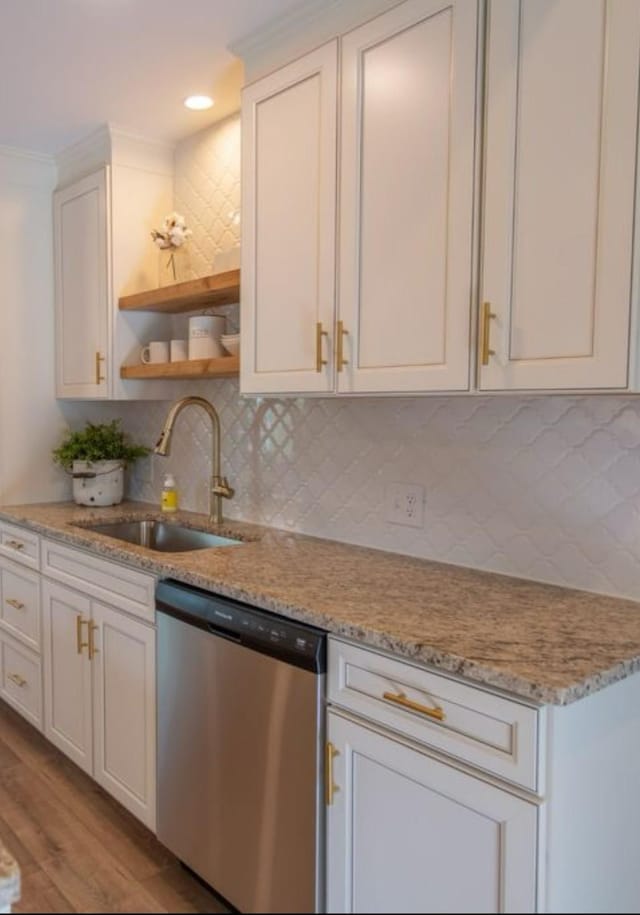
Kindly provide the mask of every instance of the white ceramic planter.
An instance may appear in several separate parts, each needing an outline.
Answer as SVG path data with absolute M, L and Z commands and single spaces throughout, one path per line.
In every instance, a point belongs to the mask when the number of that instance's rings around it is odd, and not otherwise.
M 106 506 L 119 504 L 123 500 L 124 486 L 124 474 L 125 468 L 122 461 L 113 460 L 92 462 L 82 461 L 74 461 L 72 470 L 73 476 L 73 494 L 74 500 L 77 504 L 91 506 Z

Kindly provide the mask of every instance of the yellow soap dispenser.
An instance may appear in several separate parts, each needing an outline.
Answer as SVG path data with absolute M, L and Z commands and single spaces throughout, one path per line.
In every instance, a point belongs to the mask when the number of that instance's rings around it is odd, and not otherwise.
M 178 495 L 175 477 L 172 473 L 166 473 L 164 479 L 161 500 L 161 507 L 163 512 L 175 512 L 178 508 Z

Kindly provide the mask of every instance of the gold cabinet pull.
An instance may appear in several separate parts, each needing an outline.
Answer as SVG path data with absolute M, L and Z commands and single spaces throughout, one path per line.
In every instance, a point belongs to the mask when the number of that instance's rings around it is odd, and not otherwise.
M 95 645 L 95 633 L 99 628 L 99 626 L 93 622 L 89 622 L 88 627 L 89 636 L 88 637 L 88 650 L 89 660 L 93 660 L 95 655 L 100 651 Z
M 327 807 L 333 804 L 335 792 L 340 791 L 339 786 L 335 785 L 333 777 L 333 761 L 335 756 L 339 755 L 339 752 L 331 742 L 327 742 L 325 750 L 325 800 Z
M 490 356 L 495 355 L 495 351 L 490 348 L 490 324 L 491 320 L 496 318 L 496 314 L 491 311 L 491 306 L 490 302 L 484 302 L 482 309 L 481 355 L 481 365 L 488 365 Z
M 95 356 L 95 373 L 96 385 L 99 385 L 106 380 L 102 373 L 102 369 L 101 364 L 106 358 L 98 351 L 96 351 Z
M 7 676 L 9 680 L 16 684 L 18 687 L 22 688 L 26 686 L 28 681 L 22 677 L 18 674 L 14 673 L 9 673 Z
M 25 547 L 25 543 L 12 539 L 7 541 L 6 544 L 9 548 L 19 551 L 23 550 Z
M 88 623 L 80 615 L 76 617 L 76 630 L 77 652 L 80 656 L 84 647 L 88 647 L 90 643 L 82 641 L 82 626 Z
M 21 610 L 25 609 L 25 604 L 17 600 L 12 598 L 5 599 L 6 604 L 12 607 L 17 610 L 21 611 Z
M 323 336 L 328 337 L 328 332 L 323 330 L 322 322 L 318 322 L 316 325 L 316 371 L 321 374 L 323 366 L 327 365 L 327 360 L 322 358 L 322 340 Z
M 386 691 L 383 695 L 383 699 L 424 715 L 439 721 L 444 721 L 446 717 L 444 712 L 439 706 L 429 707 L 408 699 L 406 695 L 402 693 L 397 694 Z
M 336 345 L 336 360 L 337 372 L 342 372 L 345 365 L 348 365 L 348 361 L 344 357 L 344 337 L 348 335 L 349 332 L 344 328 L 344 324 L 341 320 L 337 322 Z

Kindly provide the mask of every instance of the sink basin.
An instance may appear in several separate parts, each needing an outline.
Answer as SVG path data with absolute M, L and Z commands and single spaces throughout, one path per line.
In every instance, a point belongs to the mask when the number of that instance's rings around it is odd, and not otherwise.
M 242 541 L 220 536 L 209 532 L 196 530 L 176 524 L 153 520 L 149 521 L 113 522 L 83 525 L 84 529 L 148 548 L 159 552 L 181 552 L 218 547 L 230 546 L 241 543 Z

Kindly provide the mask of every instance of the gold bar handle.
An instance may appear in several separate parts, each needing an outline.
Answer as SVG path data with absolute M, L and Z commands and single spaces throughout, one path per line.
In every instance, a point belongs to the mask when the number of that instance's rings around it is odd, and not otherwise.
M 98 351 L 96 351 L 95 356 L 95 373 L 96 385 L 100 385 L 104 381 L 106 380 L 102 373 L 102 369 L 101 364 L 106 358 Z
M 12 607 L 17 610 L 21 611 L 21 610 L 25 609 L 25 604 L 17 600 L 12 598 L 5 599 L 6 604 Z
M 339 752 L 331 742 L 327 742 L 325 750 L 325 800 L 327 807 L 333 804 L 335 792 L 340 791 L 339 786 L 335 785 L 333 777 L 333 761 L 335 756 L 339 755 Z
M 22 688 L 26 686 L 28 681 L 19 675 L 14 673 L 9 673 L 7 676 L 9 680 L 16 684 L 18 687 Z
M 77 652 L 80 656 L 82 653 L 82 649 L 89 646 L 89 642 L 82 642 L 82 626 L 86 624 L 88 625 L 87 621 L 83 620 L 82 616 L 80 615 L 76 617 L 76 630 Z
M 383 693 L 383 699 L 424 715 L 439 721 L 444 721 L 446 717 L 444 711 L 439 706 L 429 707 L 413 701 L 407 698 L 405 694 L 401 693 L 397 694 L 388 692 Z
M 12 539 L 7 541 L 6 545 L 12 549 L 19 551 L 23 550 L 25 547 L 25 543 Z
M 89 633 L 88 650 L 89 660 L 92 661 L 97 653 L 99 653 L 99 649 L 95 645 L 95 633 L 99 628 L 99 626 L 93 622 L 90 622 L 88 631 Z
M 495 351 L 490 348 L 490 324 L 491 320 L 496 318 L 496 314 L 491 311 L 491 306 L 490 302 L 484 302 L 482 309 L 482 323 L 481 346 L 481 365 L 488 365 L 490 356 L 495 355 Z
M 344 337 L 348 335 L 349 332 L 344 328 L 344 324 L 341 320 L 337 322 L 336 349 L 336 360 L 337 372 L 342 372 L 345 365 L 348 365 L 348 361 L 344 357 Z
M 327 360 L 322 359 L 322 337 L 324 336 L 328 337 L 328 332 L 323 330 L 322 323 L 318 322 L 316 325 L 316 371 L 321 374 L 323 366 L 327 365 Z

